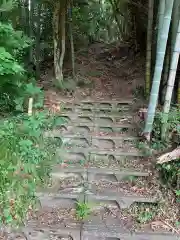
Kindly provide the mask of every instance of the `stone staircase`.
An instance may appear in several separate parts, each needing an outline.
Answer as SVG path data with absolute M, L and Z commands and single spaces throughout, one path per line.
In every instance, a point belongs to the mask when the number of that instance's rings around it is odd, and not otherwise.
M 135 203 L 156 203 L 158 200 L 156 193 L 149 191 L 138 192 L 136 186 L 132 187 L 127 181 L 131 182 L 131 178 L 138 182 L 138 178 L 143 179 L 151 175 L 150 166 L 149 162 L 143 159 L 143 154 L 137 147 L 138 139 L 134 122 L 133 110 L 133 103 L 130 99 L 120 101 L 96 101 L 67 102 L 64 107 L 62 115 L 65 119 L 66 123 L 58 129 L 47 135 L 54 137 L 63 137 L 65 146 L 64 148 L 57 151 L 61 163 L 54 167 L 52 174 L 52 184 L 44 191 L 38 194 L 41 201 L 42 207 L 58 209 L 62 213 L 60 217 L 61 221 L 49 223 L 39 224 L 34 220 L 23 230 L 27 240 L 49 240 L 62 239 L 85 240 L 98 240 L 102 239 L 109 240 L 169 240 L 178 239 L 178 236 L 172 235 L 168 233 L 145 231 L 137 232 L 132 229 L 131 222 L 123 213 L 124 210 L 129 208 Z M 82 208 L 84 207 L 90 210 L 83 219 L 78 220 L 74 217 L 77 201 Z M 64 219 L 61 218 L 64 213 Z

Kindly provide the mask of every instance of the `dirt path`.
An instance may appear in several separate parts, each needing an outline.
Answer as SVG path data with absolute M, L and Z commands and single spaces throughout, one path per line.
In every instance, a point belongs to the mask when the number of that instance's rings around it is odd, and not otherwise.
M 49 79 L 52 79 L 52 74 L 51 72 L 42 77 L 43 81 L 43 85 L 49 91 L 46 91 L 46 102 L 49 107 L 55 104 L 59 106 L 59 102 L 60 103 L 68 101 L 87 99 L 96 100 L 114 100 L 131 99 L 138 96 L 142 95 L 142 90 L 144 83 L 144 62 L 139 56 L 134 59 L 123 58 L 119 58 L 116 60 L 107 60 L 108 53 L 111 52 L 111 48 L 106 50 L 104 44 L 96 44 L 91 46 L 88 51 L 84 50 L 79 51 L 76 55 L 76 67 L 77 79 L 85 83 L 80 87 L 76 87 L 75 91 L 73 96 L 63 96 L 57 92 L 57 88 L 51 87 L 52 83 Z M 66 68 L 65 75 L 69 75 L 71 71 L 71 66 L 68 64 L 66 64 Z M 101 54 L 105 51 L 109 52 L 102 57 L 101 58 Z

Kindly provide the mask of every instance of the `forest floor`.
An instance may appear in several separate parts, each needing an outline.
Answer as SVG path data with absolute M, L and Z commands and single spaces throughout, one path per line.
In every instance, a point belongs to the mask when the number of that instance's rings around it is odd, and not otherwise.
M 46 94 L 47 104 L 51 106 L 56 103 L 62 102 L 62 101 L 78 99 L 80 100 L 84 99 L 105 100 L 109 100 L 130 99 L 138 97 L 138 99 L 142 98 L 144 81 L 144 60 L 139 57 L 133 58 L 128 56 L 120 57 L 116 52 L 113 47 L 106 47 L 106 45 L 99 43 L 93 45 L 87 49 L 82 49 L 76 53 L 76 75 L 79 82 L 76 87 L 73 87 L 74 92 L 73 95 L 63 94 L 58 94 L 57 87 L 53 87 L 53 82 L 52 71 L 47 70 L 47 72 L 42 77 L 40 85 L 47 89 Z M 67 76 L 72 75 L 71 67 L 71 63 L 65 63 L 65 68 L 64 75 Z M 113 55 L 111 60 L 111 50 L 115 54 Z
M 57 199 L 54 206 L 46 204 L 41 210 L 37 211 L 32 221 L 34 226 L 39 229 L 50 228 L 55 232 L 57 228 L 73 228 L 81 226 L 82 220 L 79 220 L 79 212 L 84 211 L 86 216 L 82 223 L 88 228 L 93 222 L 95 227 L 97 222 L 105 223 L 105 229 L 113 225 L 118 226 L 117 232 L 120 226 L 125 234 L 130 231 L 139 232 L 172 233 L 180 235 L 180 228 L 179 224 L 180 218 L 180 209 L 174 194 L 160 183 L 158 174 L 150 157 L 145 156 L 143 157 L 131 157 L 129 161 L 124 160 L 120 162 L 112 158 L 108 165 L 98 157 L 96 162 L 88 163 L 89 171 L 96 167 L 98 171 L 112 168 L 114 172 L 118 169 L 130 169 L 137 174 L 138 171 L 143 172 L 144 176 L 130 176 L 126 179 L 115 180 L 111 178 L 107 178 L 103 181 L 96 179 L 98 183 L 94 183 L 91 187 L 96 189 L 96 194 L 103 194 L 110 189 L 109 196 L 115 196 L 122 193 L 125 197 L 137 197 L 145 199 L 152 199 L 158 196 L 158 201 L 143 203 L 133 203 L 129 208 L 123 209 L 117 207 L 114 200 L 108 202 L 103 208 L 97 208 L 89 205 L 85 206 L 81 204 L 81 209 L 77 209 L 74 204 L 63 208 L 57 205 Z M 136 137 L 141 123 L 138 114 L 139 108 L 146 107 L 146 103 L 143 99 L 144 75 L 145 62 L 143 58 L 139 56 L 132 58 L 132 56 L 115 56 L 115 59 L 110 59 L 109 53 L 114 50 L 106 48 L 104 44 L 98 43 L 89 47 L 89 49 L 83 49 L 76 54 L 76 72 L 79 83 L 73 89 L 69 88 L 63 92 L 57 89 L 53 83 L 52 71 L 49 68 L 42 76 L 39 85 L 44 87 L 45 93 L 45 107 L 52 112 L 61 112 L 63 108 L 67 103 L 80 102 L 86 100 L 92 102 L 108 103 L 112 104 L 123 101 L 125 102 L 132 101 L 131 113 L 133 117 L 130 121 L 125 118 L 123 124 L 127 125 L 135 124 L 132 126 L 138 130 L 131 134 Z M 65 171 L 68 177 L 59 182 L 59 193 L 63 195 L 69 189 L 78 189 L 83 180 L 76 175 L 68 175 L 69 171 Z M 65 64 L 65 76 L 71 75 L 71 64 Z M 108 133 L 99 132 L 100 138 L 105 138 L 109 137 L 115 138 L 115 136 Z M 46 239 L 74 239 L 75 238 L 63 237 L 55 238 L 53 234 Z M 124 144 L 123 149 L 126 147 L 127 153 L 131 151 L 131 147 Z M 138 148 L 136 141 L 136 145 L 132 147 L 132 152 Z M 27 239 L 45 239 L 43 236 Z M 62 167 L 68 167 L 68 162 L 64 162 Z M 85 239 L 95 239 L 94 237 L 84 238 Z M 101 145 L 97 146 L 100 150 Z M 88 222 L 90 218 L 92 223 Z M 108 113 L 111 118 L 112 114 Z M 124 138 L 128 137 L 124 134 Z M 99 234 L 96 239 L 99 239 Z M 110 144 L 106 142 L 103 144 Z M 88 232 L 88 230 L 83 231 Z

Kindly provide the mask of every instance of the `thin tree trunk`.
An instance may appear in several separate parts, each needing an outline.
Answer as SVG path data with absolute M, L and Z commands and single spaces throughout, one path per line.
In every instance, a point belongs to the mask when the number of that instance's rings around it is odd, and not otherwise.
M 177 31 L 180 17 L 180 1 L 178 0 L 174 0 L 173 14 L 172 17 L 172 30 L 171 45 L 171 57 L 172 57 L 174 49 L 174 46 L 175 44 Z M 173 93 L 172 99 L 176 100 L 175 98 L 176 98 L 175 96 L 176 94 L 174 90 Z M 177 102 L 180 104 L 180 97 L 178 102 L 178 98 L 177 97 Z M 178 97 L 178 92 L 177 95 Z
M 117 5 L 115 1 L 111 0 L 109 0 L 110 3 L 112 7 L 114 15 L 115 20 L 117 24 L 119 32 L 119 40 L 121 40 L 122 29 L 121 28 L 121 24 L 118 17 L 117 12 Z
M 57 79 L 61 82 L 63 81 L 63 65 L 65 53 L 65 49 L 66 33 L 66 26 L 65 22 L 66 16 L 66 9 L 64 6 L 61 13 L 61 21 L 60 19 L 61 23 L 61 52 L 59 61 L 60 73 L 60 78 Z
M 177 68 L 179 60 L 180 50 L 180 20 L 179 23 L 176 39 L 174 47 L 174 50 L 171 62 L 170 72 L 169 76 L 167 89 L 166 93 L 164 106 L 163 110 L 164 116 L 163 120 L 162 137 L 165 138 L 166 132 L 166 127 L 168 118 L 168 114 L 170 109 L 171 102 L 173 90 L 176 76 Z
M 60 3 L 57 2 L 54 7 L 53 18 L 53 31 L 54 37 L 53 35 L 54 47 L 54 70 L 55 78 L 57 79 L 59 75 L 60 70 L 59 67 L 58 55 L 59 55 L 58 43 L 59 37 L 59 17 L 60 7 Z
M 146 97 L 148 97 L 150 92 L 151 78 L 151 70 L 152 46 L 153 27 L 153 22 L 154 4 L 154 0 L 149 0 L 149 4 L 148 19 L 147 37 L 147 41 L 146 64 L 146 79 L 145 81 L 146 85 L 145 90 L 146 88 Z
M 34 2 L 33 0 L 29 0 L 29 36 L 32 40 L 34 36 L 34 31 L 33 33 L 34 27 Z M 33 45 L 31 45 L 29 55 L 30 62 L 34 63 L 32 62 L 34 62 L 33 55 Z
M 56 80 L 60 83 L 62 83 L 63 79 L 63 66 L 65 51 L 65 42 L 66 38 L 65 33 L 65 21 L 66 17 L 67 1 L 63 1 L 65 2 L 57 2 L 54 7 L 53 23 L 54 33 L 54 64 L 55 76 Z
M 70 4 L 69 7 L 69 29 L 70 39 L 71 49 L 71 53 L 72 69 L 72 74 L 74 80 L 75 78 L 75 59 L 74 44 L 73 34 L 72 27 L 73 22 L 72 17 L 72 8 L 73 4 Z
M 178 82 L 178 87 L 177 100 L 178 107 L 180 108 L 180 78 Z
M 36 24 L 37 24 L 36 31 L 36 79 L 38 79 L 40 75 L 40 65 L 39 67 L 40 61 L 40 38 L 41 24 L 41 20 L 40 22 L 41 16 L 41 10 L 42 6 L 41 3 L 37 3 L 37 9 Z
M 157 31 L 158 29 L 157 44 L 157 50 L 158 50 L 161 43 L 160 40 L 161 35 L 161 31 L 163 24 L 165 9 L 165 0 L 160 0 L 159 4 L 158 13 L 158 26 Z M 169 57 L 170 57 L 168 53 L 167 53 L 165 62 L 165 69 L 163 79 L 163 83 L 160 84 L 160 95 L 161 93 L 160 99 L 160 103 L 163 102 L 164 84 L 164 82 L 167 82 L 168 76 L 169 67 L 170 61 Z M 168 52 L 170 50 L 166 51 Z
M 176 42 L 176 39 L 178 27 L 180 16 L 180 1 L 178 0 L 174 0 L 174 4 L 172 18 L 172 30 L 171 45 L 171 57 L 172 57 L 174 50 L 174 46 Z
M 152 130 L 155 114 L 158 99 L 159 89 L 161 78 L 163 67 L 166 49 L 169 32 L 170 25 L 172 13 L 173 6 L 174 0 L 166 0 L 165 17 L 164 15 L 163 27 L 162 27 L 160 40 L 161 44 L 160 44 L 158 49 L 157 50 L 157 57 L 155 67 L 151 92 L 149 104 L 148 109 L 147 119 L 146 120 L 144 132 L 144 136 L 150 141 L 150 137 Z
M 171 49 L 169 45 L 169 42 L 168 44 L 167 49 L 165 57 L 164 70 L 163 75 L 160 86 L 160 97 L 159 95 L 160 100 L 160 104 L 164 105 L 166 91 L 167 85 L 169 74 L 170 67 L 171 57 Z

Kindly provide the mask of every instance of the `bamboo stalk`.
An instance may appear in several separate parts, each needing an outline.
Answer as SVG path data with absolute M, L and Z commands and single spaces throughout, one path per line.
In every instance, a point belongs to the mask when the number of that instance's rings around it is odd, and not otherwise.
M 179 109 L 180 107 L 180 80 L 179 78 L 178 85 L 178 91 L 177 102 Z
M 154 0 L 149 0 L 149 5 L 148 10 L 149 8 L 148 15 L 148 20 L 147 37 L 147 41 L 146 58 L 146 70 L 145 83 L 145 87 L 146 97 L 148 96 L 150 92 L 151 78 L 151 69 L 152 51 L 152 45 L 153 27 L 153 22 L 154 4 Z
M 179 24 L 177 34 L 175 43 L 174 48 L 173 54 L 171 62 L 170 72 L 169 76 L 167 89 L 166 93 L 164 106 L 163 111 L 164 115 L 162 129 L 162 137 L 165 138 L 166 131 L 166 127 L 168 119 L 168 115 L 170 108 L 172 96 L 173 91 L 175 82 L 176 74 L 179 60 L 180 50 L 180 21 L 179 19 Z
M 172 30 L 171 45 L 171 56 L 173 55 L 174 47 L 176 40 L 176 38 L 178 27 L 180 16 L 180 1 L 178 0 L 174 0 L 173 14 L 172 17 Z
M 171 45 L 171 57 L 172 57 L 174 49 L 175 42 L 176 40 L 176 36 L 178 28 L 179 21 L 180 17 L 180 1 L 178 0 L 174 0 L 173 14 L 172 17 L 172 30 Z M 173 91 L 173 94 L 172 99 L 175 99 L 175 91 Z M 178 91 L 177 93 L 177 103 L 179 102 L 180 104 L 180 100 L 178 100 Z M 179 89 L 179 87 L 177 88 Z M 179 91 L 180 91 L 180 90 L 177 90 Z
M 165 12 L 163 24 L 160 37 L 160 43 L 157 50 L 157 55 L 153 80 L 148 109 L 147 119 L 145 124 L 144 135 L 149 142 L 150 140 L 150 136 L 152 131 L 155 114 L 158 98 L 160 84 L 162 73 L 165 55 L 167 43 L 169 32 L 171 19 L 173 6 L 174 0 L 166 0 Z
M 169 40 L 167 44 L 167 49 L 165 57 L 164 69 L 163 76 L 161 80 L 160 98 L 160 104 L 162 104 L 163 106 L 165 99 L 166 90 L 169 74 L 170 69 L 171 55 L 171 49 L 169 45 Z
M 157 47 L 157 53 L 159 48 L 159 47 L 161 43 L 160 40 L 161 35 L 161 31 L 163 24 L 165 9 L 165 0 L 161 0 L 159 1 L 158 14 L 158 22 L 157 33 L 158 31 L 157 38 L 157 44 L 156 49 Z M 169 68 L 168 63 L 168 59 L 170 63 L 170 60 L 168 58 L 169 54 L 168 57 L 166 54 L 165 67 L 165 71 L 163 80 L 167 79 L 166 80 L 167 83 L 168 76 L 168 72 Z M 161 86 L 163 86 L 164 80 Z M 168 66 L 168 70 L 167 68 Z
M 159 47 L 160 43 L 161 31 L 163 24 L 164 19 L 165 7 L 165 0 L 160 0 L 159 4 L 158 13 L 158 26 L 157 31 L 158 29 L 157 44 L 157 50 Z

